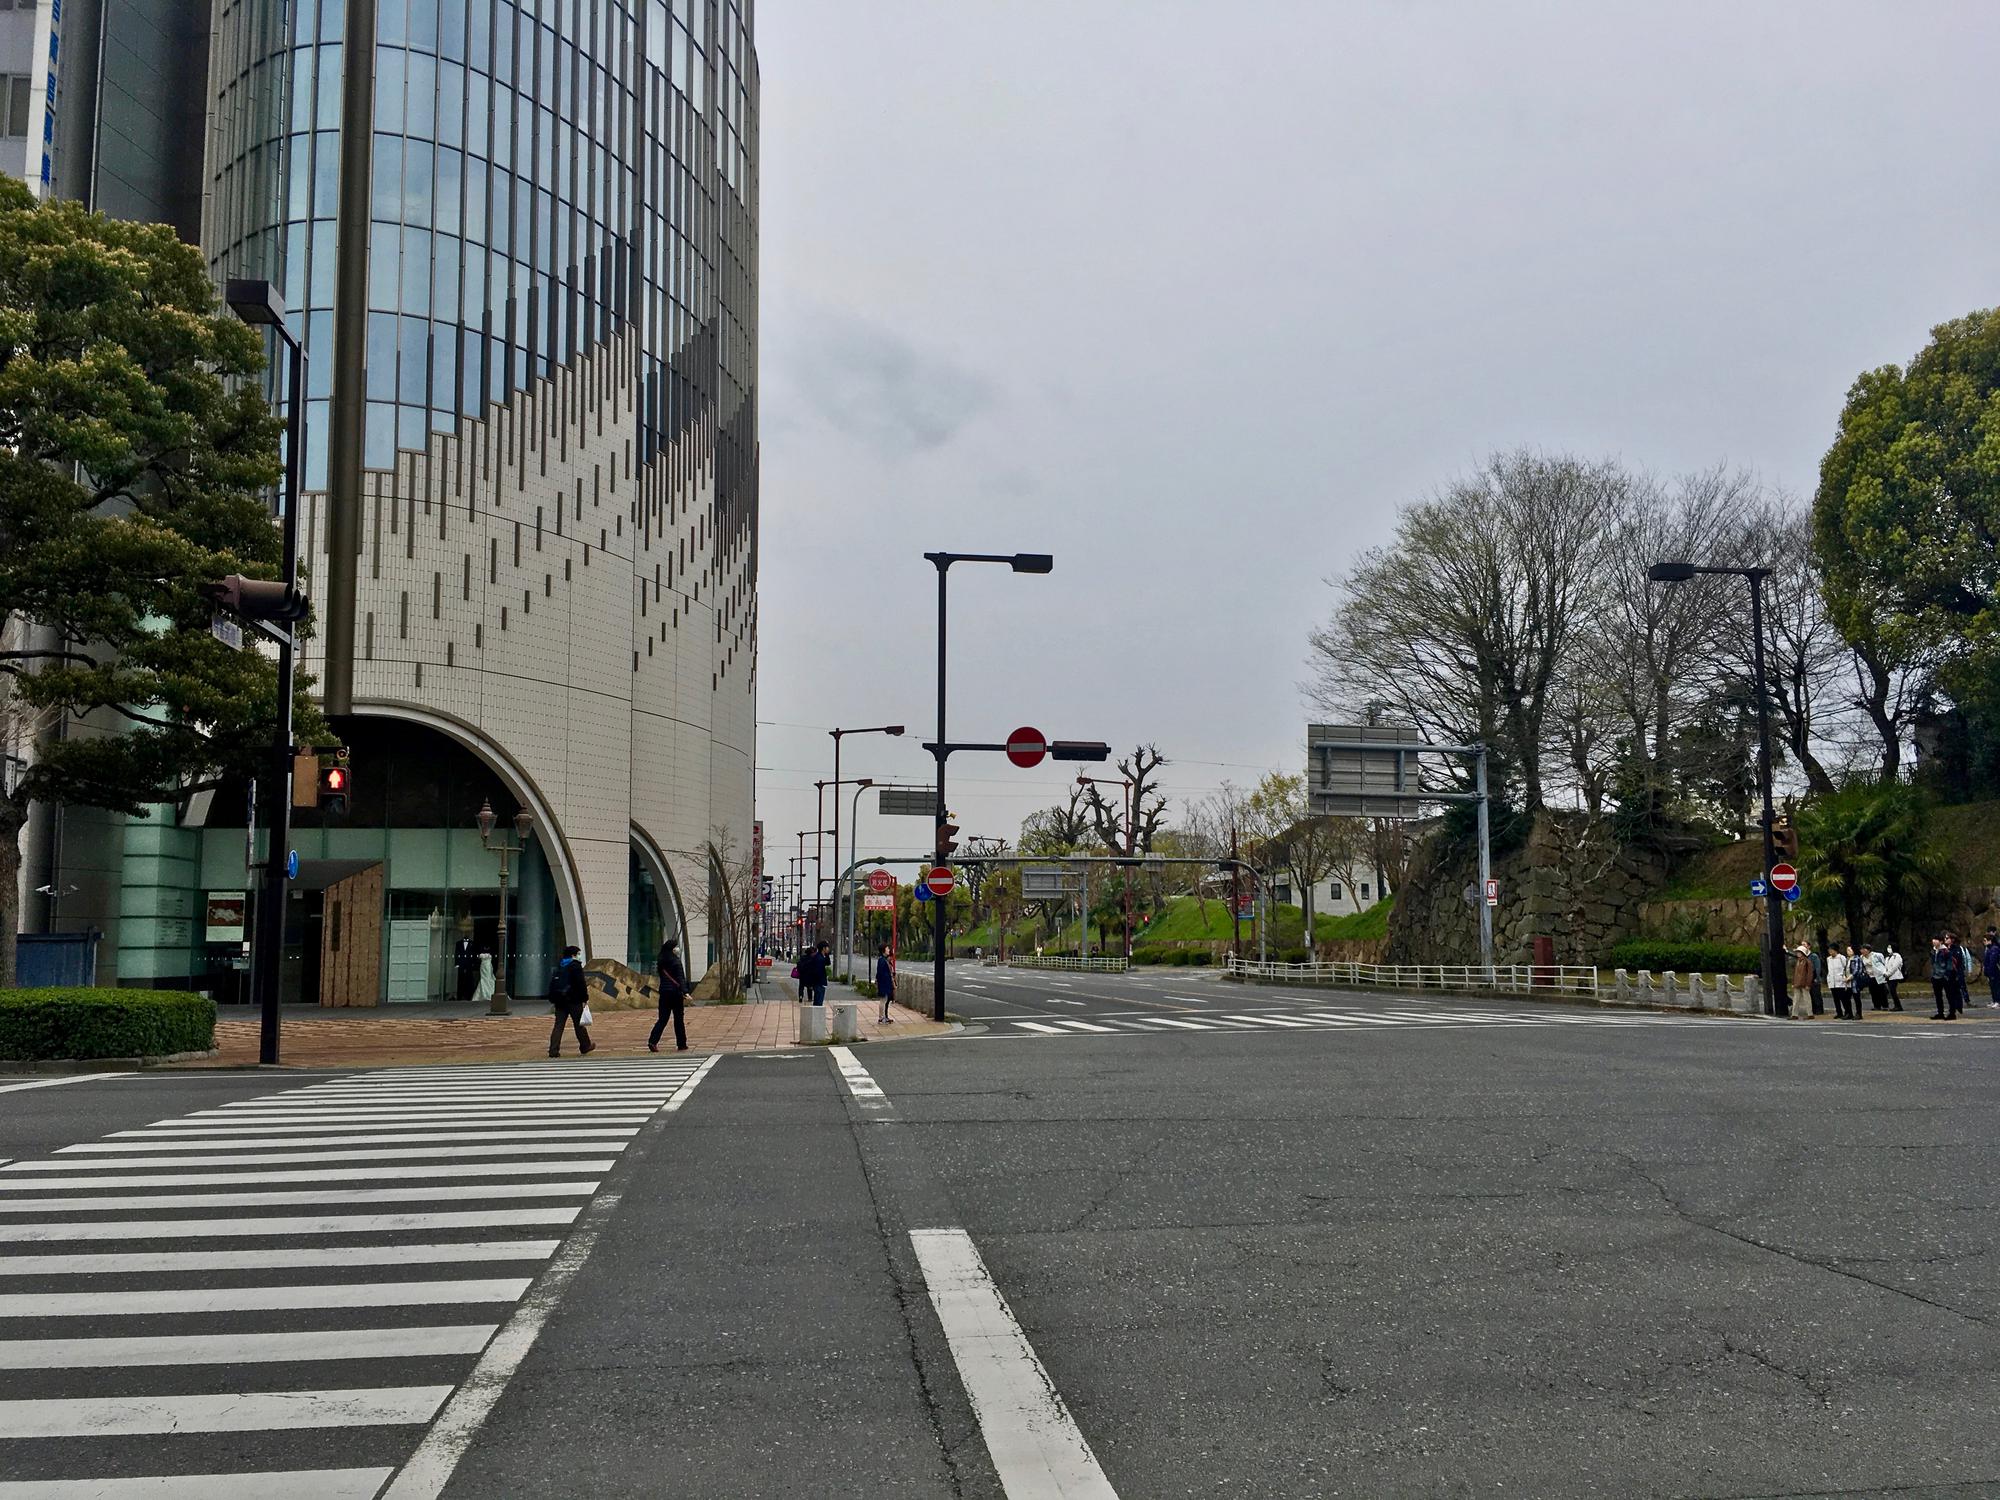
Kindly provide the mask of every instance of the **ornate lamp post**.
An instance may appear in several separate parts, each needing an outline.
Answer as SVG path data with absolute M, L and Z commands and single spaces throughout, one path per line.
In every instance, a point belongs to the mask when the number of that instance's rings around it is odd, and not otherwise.
M 506 975 L 508 944 L 508 890 L 509 856 L 524 851 L 533 835 L 532 815 L 525 809 L 518 811 L 513 820 L 514 837 L 511 841 L 503 834 L 497 841 L 494 836 L 498 819 L 487 798 L 476 817 L 483 847 L 497 854 L 499 859 L 499 906 L 495 990 L 489 1006 L 489 1015 L 502 1016 L 510 1014 Z

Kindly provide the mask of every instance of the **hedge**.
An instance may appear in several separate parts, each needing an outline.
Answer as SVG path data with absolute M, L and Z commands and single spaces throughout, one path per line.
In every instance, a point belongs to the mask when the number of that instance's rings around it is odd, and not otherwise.
M 1704 942 L 1678 942 L 1648 939 L 1631 939 L 1616 945 L 1606 957 L 1606 967 L 1686 973 L 1754 974 L 1761 968 L 1761 955 L 1758 947 Z
M 192 992 L 101 987 L 53 987 L 0 991 L 0 1059 L 22 1060 L 154 1057 L 213 1049 L 216 1014 L 215 1002 Z

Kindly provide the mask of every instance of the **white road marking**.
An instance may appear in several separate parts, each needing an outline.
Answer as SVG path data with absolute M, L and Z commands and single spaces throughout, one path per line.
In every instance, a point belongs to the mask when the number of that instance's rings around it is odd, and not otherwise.
M 1005 1494 L 1012 1500 L 1116 1500 L 1116 1493 L 964 1230 L 943 1228 L 912 1230 L 910 1237 L 928 1290 Z
M 1163 997 L 1172 1002 L 1200 1005 L 1211 1003 L 1210 999 L 1203 997 L 1196 997 L 1177 995 Z
M 1054 1023 L 1062 1027 L 1076 1031 L 1096 1033 L 1114 1033 L 1117 1028 L 1100 1025 L 1090 1022 L 1079 1020 L 1071 1020 Z
M 118 1133 L 108 1140 L 62 1147 L 57 1154 L 179 1150 L 224 1151 L 249 1148 L 268 1149 L 332 1145 L 363 1146 L 438 1142 L 471 1143 L 586 1139 L 596 1141 L 618 1141 L 635 1136 L 641 1126 L 438 1131 L 389 1126 L 396 1133 L 355 1134 L 353 1125 L 319 1134 L 294 1134 L 299 1127 L 239 1126 L 236 1132 L 131 1131 Z
M 189 1123 L 165 1122 L 145 1128 L 142 1133 L 196 1133 L 242 1131 L 274 1131 L 381 1125 L 454 1124 L 499 1126 L 547 1120 L 574 1121 L 577 1112 L 554 1106 L 535 1108 L 499 1108 L 421 1107 L 412 1109 L 295 1111 L 291 1109 L 213 1119 L 198 1115 L 181 1118 Z M 585 1118 L 607 1124 L 642 1123 L 656 1113 L 656 1105 L 626 1106 L 590 1112 Z
M 532 1278 L 499 1278 L 480 1280 L 425 1280 L 396 1282 L 105 1292 L 65 1292 L 58 1298 L 45 1293 L 0 1294 L 0 1318 L 50 1318 L 348 1308 L 516 1301 L 529 1286 Z
M 499 1400 L 514 1372 L 526 1357 L 569 1284 L 590 1255 L 601 1228 L 615 1208 L 620 1195 L 611 1193 L 593 1204 L 590 1219 L 571 1239 L 487 1349 L 380 1500 L 434 1500 L 445 1488 L 463 1454 Z M 664 1106 L 668 1112 L 676 1112 L 719 1059 L 710 1056 Z
M 462 1261 L 518 1261 L 547 1259 L 558 1246 L 558 1240 L 523 1240 L 365 1246 L 344 1245 L 318 1248 L 264 1248 L 240 1251 L 131 1252 L 0 1256 L 0 1275 L 84 1275 L 147 1272 L 192 1272 L 371 1265 L 446 1264 Z
M 241 1432 L 420 1423 L 428 1420 L 452 1390 L 447 1385 L 183 1396 L 131 1396 L 0 1401 L 0 1438 L 97 1438 L 151 1434 Z
M 152 1169 L 189 1166 L 233 1166 L 401 1160 L 416 1161 L 443 1156 L 457 1160 L 503 1156 L 514 1157 L 568 1155 L 583 1151 L 615 1152 L 623 1149 L 624 1136 L 586 1142 L 455 1145 L 444 1139 L 432 1147 L 356 1147 L 352 1149 L 313 1149 L 294 1151 L 266 1151 L 257 1141 L 193 1146 L 174 1141 L 165 1149 L 200 1150 L 206 1155 L 139 1157 L 62 1157 L 55 1160 L 14 1164 L 0 1171 L 24 1173 L 89 1170 Z
M 1048 1003 L 1054 1003 L 1082 1007 L 1087 1001 L 1062 997 L 1049 996 L 1044 997 Z
M 371 1500 L 393 1470 L 382 1468 L 64 1480 L 0 1482 L 0 1500 L 269 1500 L 281 1496 L 286 1500 Z
M 850 1094 L 865 1107 L 876 1108 L 886 1107 L 888 1102 L 883 1091 L 857 1059 L 849 1048 L 841 1045 L 828 1049 Z
M 1058 1026 L 1023 1020 L 1019 1020 L 1012 1023 L 1017 1026 L 1035 1032 L 1050 1035 L 1061 1035 L 1066 1034 L 1062 1028 Z
M 528 1175 L 562 1172 L 609 1172 L 616 1162 L 608 1159 L 554 1162 L 453 1164 L 377 1167 L 362 1165 L 326 1169 L 221 1173 L 181 1173 L 153 1176 L 123 1176 L 43 1178 L 21 1177 L 0 1178 L 0 1191 L 40 1191 L 56 1188 L 224 1186 L 239 1183 L 327 1182 L 362 1179 L 367 1180 Z M 65 1162 L 66 1167 L 83 1165 Z
M 302 1330 L 271 1333 L 136 1336 L 75 1339 L 0 1341 L 0 1369 L 87 1368 L 272 1363 L 477 1355 L 498 1327 L 497 1323 L 366 1329 Z
M 532 1209 L 336 1216 L 246 1217 L 204 1220 L 86 1221 L 33 1224 L 0 1223 L 0 1241 L 31 1242 L 101 1239 L 165 1239 L 392 1233 L 467 1228 L 502 1228 L 532 1226 L 562 1226 L 574 1222 L 580 1208 L 540 1208 Z M 206 1200 L 193 1196 L 184 1202 L 196 1204 Z
M 131 1073 L 87 1073 L 34 1079 L 0 1084 L 0 1093 L 55 1087 L 86 1082 L 133 1077 Z
M 1144 1024 L 1207 1031 L 1216 1029 L 1212 1023 L 1163 1017 L 1142 1017 L 1139 1023 Z
M 589 1196 L 601 1185 L 599 1180 L 573 1180 L 532 1184 L 488 1184 L 385 1189 L 313 1190 L 282 1190 L 241 1193 L 197 1193 L 11 1200 L 0 1197 L 0 1213 L 29 1213 L 54 1211 L 127 1210 L 146 1208 L 200 1209 L 226 1207 L 445 1201 L 449 1200 Z M 45 1189 L 53 1185 L 40 1181 L 32 1185 Z M 93 1180 L 92 1186 L 104 1186 L 104 1182 Z
M 1227 1019 L 1253 1024 L 1286 1028 L 1296 1028 L 1305 1027 L 1311 1024 L 1303 1021 L 1258 1015 L 1232 1014 Z

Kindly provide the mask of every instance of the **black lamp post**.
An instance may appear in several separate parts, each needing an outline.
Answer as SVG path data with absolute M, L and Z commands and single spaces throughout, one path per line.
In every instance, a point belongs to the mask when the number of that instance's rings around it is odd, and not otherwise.
M 946 764 L 950 749 L 947 737 L 947 581 L 949 568 L 958 561 L 1008 565 L 1015 573 L 1046 574 L 1053 570 L 1053 557 L 1048 554 L 959 554 L 940 551 L 923 554 L 936 568 L 938 584 L 937 666 L 937 738 L 932 750 L 936 764 L 935 785 L 935 825 L 941 827 L 946 821 Z M 946 926 L 941 914 L 935 925 L 933 1019 L 941 1023 L 945 1018 Z
M 1761 796 L 1762 866 L 1767 886 L 1763 965 L 1765 1015 L 1790 1015 L 1789 1003 L 1778 1003 L 1787 993 L 1784 958 L 1783 896 L 1769 880 L 1769 873 L 1776 860 L 1774 837 L 1773 764 L 1762 614 L 1762 585 L 1772 570 L 1763 566 L 1737 567 L 1699 565 L 1684 561 L 1664 561 L 1649 566 L 1647 576 L 1651 582 L 1677 584 L 1701 575 L 1729 575 L 1748 579 L 1751 592 L 1751 625 L 1753 637 L 1753 671 L 1759 734 L 1758 772 Z
M 838 800 L 843 780 L 841 776 L 841 747 L 843 738 L 849 735 L 866 734 L 881 734 L 892 737 L 902 737 L 906 732 L 906 726 L 898 724 L 851 729 L 837 727 L 828 731 L 834 740 L 834 778 L 831 784 L 834 794 L 833 829 L 834 864 L 837 872 L 841 866 L 839 833 L 840 827 Z M 840 894 L 836 875 L 834 923 L 836 932 L 842 931 L 839 906 Z
M 295 637 L 289 625 L 284 630 L 263 629 L 278 645 L 277 715 L 270 747 L 268 845 L 261 877 L 252 955 L 253 990 L 260 1010 L 260 1064 L 276 1065 L 280 1054 L 280 970 L 287 893 L 294 751 L 292 741 L 295 682 Z M 288 350 L 286 448 L 282 526 L 282 581 L 288 621 L 304 613 L 298 605 L 298 510 L 302 471 L 306 358 L 302 344 L 286 325 L 283 298 L 267 280 L 230 280 L 224 298 L 231 309 L 246 325 L 271 328 Z
M 513 820 L 515 836 L 511 843 L 504 835 L 496 841 L 494 837 L 497 817 L 488 799 L 483 801 L 476 819 L 483 847 L 497 854 L 499 859 L 499 908 L 495 963 L 496 971 L 496 987 L 489 1005 L 489 1015 L 504 1016 L 510 1014 L 507 986 L 509 855 L 524 852 L 533 834 L 532 815 L 524 809 L 517 812 Z

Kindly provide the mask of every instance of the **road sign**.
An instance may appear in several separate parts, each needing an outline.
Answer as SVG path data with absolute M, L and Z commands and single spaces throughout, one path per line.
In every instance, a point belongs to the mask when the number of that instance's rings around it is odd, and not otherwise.
M 1058 868 L 1031 868 L 1023 868 L 1021 876 L 1022 886 L 1022 898 L 1029 901 L 1048 900 L 1061 900 L 1080 891 L 1082 880 L 1081 871 Z
M 1750 892 L 1753 897 L 1762 898 L 1768 894 L 1768 886 L 1763 878 L 1753 878 L 1750 883 Z
M 925 875 L 922 884 L 929 889 L 933 896 L 944 897 L 951 893 L 955 884 L 955 873 L 947 866 L 940 865 L 934 867 Z
M 927 902 L 934 899 L 932 891 L 924 881 L 920 880 L 914 885 L 914 898 L 920 902 Z
M 288 879 L 296 880 L 299 872 L 299 856 L 295 849 L 288 852 L 286 864 L 286 874 Z
M 1423 805 L 1409 796 L 1420 788 L 1418 745 L 1422 742 L 1419 730 L 1409 726 L 1309 725 L 1307 739 L 1307 787 L 1312 814 L 1365 815 L 1396 819 L 1424 817 Z M 1333 745 L 1369 742 L 1368 750 L 1334 749 Z
M 876 894 L 889 894 L 895 891 L 897 883 L 893 874 L 882 868 L 870 872 L 866 879 L 869 891 Z
M 1770 886 L 1782 894 L 1791 890 L 1798 885 L 1798 873 L 1795 867 L 1786 863 L 1780 863 L 1773 866 L 1769 873 Z
M 895 897 L 893 893 L 887 892 L 878 893 L 871 891 L 863 895 L 863 909 L 867 911 L 893 911 L 895 907 Z
M 1499 881 L 1495 878 L 1488 878 L 1485 883 L 1485 899 L 1488 906 L 1497 906 L 1499 902 Z
M 1008 736 L 1006 753 L 1011 762 L 1018 767 L 1031 768 L 1037 765 L 1045 758 L 1048 748 L 1046 740 L 1039 730 L 1024 727 L 1015 730 Z
M 1469 907 L 1476 906 L 1479 898 L 1479 888 L 1474 882 L 1468 882 L 1464 887 L 1461 893 L 1462 900 Z
M 211 633 L 214 637 L 232 650 L 241 650 L 243 638 L 240 624 L 217 612 L 211 619 Z
M 1801 897 L 1801 889 L 1795 884 L 1783 892 L 1784 899 L 1789 903 L 1796 903 Z
M 934 788 L 881 788 L 878 794 L 878 813 L 888 816 L 934 816 L 936 809 L 936 793 Z

